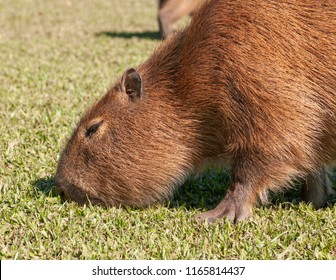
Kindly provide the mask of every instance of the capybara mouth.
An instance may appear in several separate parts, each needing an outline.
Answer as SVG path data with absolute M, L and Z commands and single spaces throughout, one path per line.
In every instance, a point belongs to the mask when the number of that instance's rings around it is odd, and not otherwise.
M 58 194 L 63 202 L 68 201 L 70 202 L 73 201 L 77 202 L 80 205 L 106 205 L 106 203 L 101 199 L 91 194 L 89 194 L 85 192 L 79 187 L 74 184 L 65 184 L 58 181 L 60 180 L 56 180 L 56 190 Z

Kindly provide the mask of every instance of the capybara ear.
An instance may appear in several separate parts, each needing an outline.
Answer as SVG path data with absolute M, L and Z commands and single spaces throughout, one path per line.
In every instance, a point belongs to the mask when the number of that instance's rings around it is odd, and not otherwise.
M 135 101 L 140 99 L 142 95 L 142 79 L 140 75 L 134 68 L 129 68 L 131 69 L 126 70 L 123 75 L 121 81 L 122 90 L 129 96 L 132 101 Z

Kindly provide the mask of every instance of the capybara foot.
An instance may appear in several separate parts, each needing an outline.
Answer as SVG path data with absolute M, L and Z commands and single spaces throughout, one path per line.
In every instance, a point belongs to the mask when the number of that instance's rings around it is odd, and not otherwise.
M 252 204 L 242 201 L 247 201 L 244 199 L 238 199 L 233 195 L 234 193 L 229 190 L 225 197 L 216 208 L 195 216 L 199 219 L 212 223 L 223 218 L 225 218 L 236 223 L 239 221 L 248 219 L 252 214 Z

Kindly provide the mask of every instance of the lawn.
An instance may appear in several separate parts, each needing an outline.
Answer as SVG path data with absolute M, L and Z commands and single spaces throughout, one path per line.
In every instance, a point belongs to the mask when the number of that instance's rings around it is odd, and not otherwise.
M 336 259 L 336 211 L 335 198 L 331 198 L 327 206 L 317 211 L 310 206 L 299 202 L 297 188 L 286 194 L 274 196 L 270 205 L 256 208 L 252 219 L 234 225 L 225 221 L 211 225 L 195 220 L 195 215 L 214 207 L 224 194 L 229 182 L 227 172 L 210 170 L 198 178 L 190 178 L 176 193 L 170 202 L 142 209 L 122 209 L 86 206 L 80 206 L 72 202 L 63 202 L 54 192 L 54 175 L 60 153 L 80 117 L 91 104 L 105 93 L 115 80 L 128 67 L 137 65 L 145 60 L 160 41 L 156 19 L 157 0 L 97 0 L 93 1 L 51 0 L 0 0 L 0 259 Z

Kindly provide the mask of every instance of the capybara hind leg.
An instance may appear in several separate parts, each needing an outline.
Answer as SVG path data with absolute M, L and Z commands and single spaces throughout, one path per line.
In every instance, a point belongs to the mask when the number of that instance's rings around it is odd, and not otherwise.
M 233 183 L 227 192 L 224 198 L 215 209 L 208 211 L 197 216 L 198 219 L 206 220 L 211 223 L 223 217 L 224 217 L 235 222 L 249 218 L 252 214 L 252 209 L 256 202 L 257 195 L 253 191 L 252 187 L 239 183 Z
M 309 203 L 311 202 L 316 209 L 323 207 L 326 203 L 328 196 L 333 193 L 332 187 L 331 176 L 331 167 L 326 167 L 308 175 L 302 186 L 301 193 L 303 200 Z

